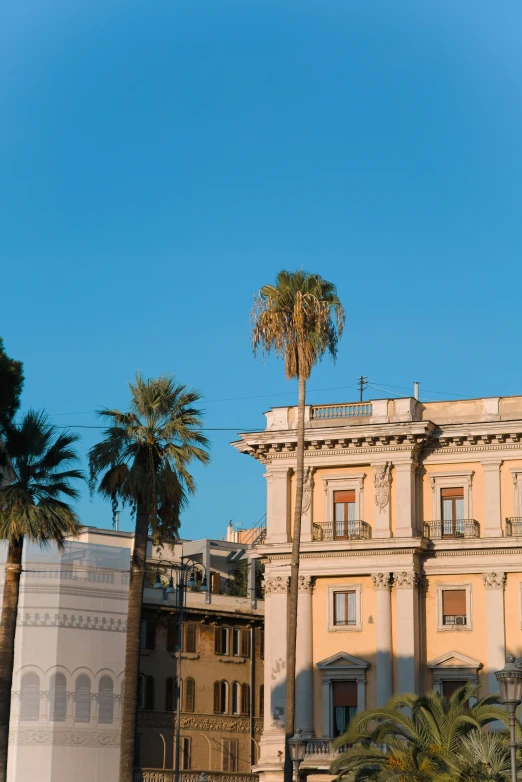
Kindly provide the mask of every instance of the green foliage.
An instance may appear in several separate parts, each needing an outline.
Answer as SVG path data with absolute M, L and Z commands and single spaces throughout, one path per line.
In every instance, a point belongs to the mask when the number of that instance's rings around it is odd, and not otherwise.
M 447 698 L 431 690 L 421 696 L 410 694 L 393 696 L 384 707 L 371 709 L 353 718 L 346 733 L 336 741 L 336 746 L 352 745 L 332 764 L 332 772 L 353 782 L 363 782 L 370 780 L 377 782 L 448 782 L 452 780 L 464 781 L 456 767 L 451 766 L 450 761 L 462 751 L 464 739 L 484 726 L 497 720 L 507 725 L 507 715 L 496 695 L 489 695 L 468 706 L 469 699 L 476 696 L 477 688 L 467 684 Z
M 19 402 L 24 380 L 23 369 L 22 363 L 8 357 L 5 351 L 3 340 L 0 336 L 0 428 L 13 419 L 19 407 Z
M 239 597 L 248 597 L 248 570 L 249 564 L 248 560 L 242 560 L 239 564 L 237 568 L 229 573 L 227 588 L 228 594 Z M 262 600 L 264 595 L 263 583 L 264 567 L 260 560 L 255 560 L 255 597 Z
M 91 491 L 97 490 L 111 501 L 115 512 L 119 501 L 135 510 L 139 504 L 148 516 L 150 529 L 156 544 L 175 541 L 178 535 L 180 511 L 186 506 L 189 494 L 194 494 L 196 487 L 195 482 L 187 467 L 192 460 L 208 464 L 208 439 L 202 433 L 202 413 L 194 405 L 201 397 L 198 392 L 176 383 L 172 375 L 146 380 L 138 373 L 134 384 L 130 383 L 131 403 L 129 412 L 105 409 L 98 414 L 109 423 L 101 441 L 89 450 L 90 482 Z
M 65 499 L 78 499 L 79 493 L 73 482 L 84 479 L 83 473 L 73 467 L 78 463 L 78 455 L 72 446 L 78 441 L 77 435 L 67 432 L 58 433 L 43 412 L 29 411 L 22 419 L 20 425 L 6 423 L 0 453 L 0 539 L 14 541 L 26 538 L 44 545 L 53 540 L 62 548 L 65 536 L 77 535 L 81 527 L 77 516 Z

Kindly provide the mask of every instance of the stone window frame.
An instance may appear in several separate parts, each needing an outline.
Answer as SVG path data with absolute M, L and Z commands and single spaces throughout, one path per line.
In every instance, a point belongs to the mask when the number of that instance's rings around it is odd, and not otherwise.
M 440 656 L 436 660 L 426 663 L 432 674 L 432 685 L 435 692 L 442 695 L 444 690 L 442 688 L 443 682 L 454 681 L 466 681 L 475 686 L 479 686 L 479 671 L 482 667 L 481 664 L 455 652 L 452 651 Z M 462 665 L 444 667 L 441 663 L 453 656 L 462 659 Z M 469 700 L 472 706 L 476 701 L 476 697 Z
M 323 477 L 323 482 L 325 494 L 325 509 L 324 522 L 334 522 L 334 492 L 355 490 L 355 520 L 363 520 L 364 502 L 364 480 L 367 473 L 361 472 L 348 475 L 338 476 Z
M 322 726 L 323 738 L 333 738 L 333 681 L 355 681 L 357 685 L 357 713 L 362 713 L 366 708 L 366 675 L 369 664 L 344 652 L 340 652 L 317 664 L 321 674 L 322 694 Z M 330 667 L 330 663 L 340 657 L 345 657 L 345 664 Z
M 356 584 L 337 583 L 339 584 L 329 584 L 327 592 L 327 608 L 328 632 L 362 632 L 362 586 L 360 583 Z M 349 592 L 353 590 L 356 594 L 356 621 L 355 625 L 334 625 L 334 594 L 337 592 Z
M 441 490 L 448 488 L 463 488 L 464 510 L 464 519 L 473 519 L 472 510 L 472 481 L 475 470 L 459 470 L 457 471 L 433 472 L 428 474 L 430 480 L 432 491 L 432 521 L 442 521 L 441 502 Z
M 444 583 L 436 585 L 437 632 L 464 632 L 473 630 L 472 605 L 472 584 L 468 582 L 463 583 Z M 443 591 L 455 591 L 458 590 L 466 590 L 466 625 L 443 625 L 443 600 L 442 595 Z

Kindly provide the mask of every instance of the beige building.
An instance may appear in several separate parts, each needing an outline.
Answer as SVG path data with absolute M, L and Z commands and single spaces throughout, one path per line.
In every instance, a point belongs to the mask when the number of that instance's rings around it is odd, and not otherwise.
M 302 531 L 297 656 L 297 725 L 309 739 L 304 769 L 326 770 L 331 756 L 331 739 L 343 732 L 353 713 L 384 703 L 393 692 L 419 692 L 432 687 L 446 694 L 464 681 L 479 683 L 481 695 L 497 690 L 494 672 L 503 666 L 506 652 L 522 655 L 522 397 L 493 398 L 423 404 L 414 398 L 375 400 L 367 403 L 308 406 L 306 410 L 305 486 Z M 265 610 L 266 626 L 264 726 L 258 770 L 265 780 L 281 780 L 285 707 L 286 613 L 295 483 L 296 407 L 280 407 L 268 411 L 266 431 L 244 434 L 234 447 L 264 463 L 267 471 L 267 534 L 252 554 L 265 562 Z

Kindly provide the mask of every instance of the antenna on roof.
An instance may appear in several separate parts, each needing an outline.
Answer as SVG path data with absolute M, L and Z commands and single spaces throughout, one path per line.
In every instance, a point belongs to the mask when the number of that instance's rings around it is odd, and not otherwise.
M 360 394 L 360 400 L 362 403 L 363 399 L 363 391 L 367 388 L 368 384 L 367 376 L 359 376 L 358 379 L 358 386 Z

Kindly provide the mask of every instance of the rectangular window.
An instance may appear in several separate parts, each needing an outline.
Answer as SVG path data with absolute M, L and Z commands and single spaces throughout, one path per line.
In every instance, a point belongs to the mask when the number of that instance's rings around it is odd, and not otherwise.
M 462 486 L 459 488 L 441 488 L 441 508 L 442 530 L 442 536 L 447 537 L 464 536 L 464 490 Z
M 211 590 L 212 594 L 221 594 L 221 574 L 218 572 L 211 572 Z
M 346 732 L 350 721 L 357 712 L 357 681 L 333 681 L 333 708 L 334 712 L 333 716 L 334 734 L 335 737 L 342 735 Z
M 168 622 L 167 629 L 167 650 L 172 652 L 177 651 L 178 645 L 178 634 L 179 628 L 177 618 L 170 618 Z
M 140 645 L 141 649 L 154 650 L 155 648 L 156 622 L 152 620 L 141 620 L 140 629 Z
M 238 744 L 237 740 L 223 740 L 222 767 L 222 772 L 237 772 L 238 762 Z
M 216 626 L 215 629 L 215 654 L 224 655 L 229 655 L 229 628 Z
M 147 624 L 146 620 L 141 620 L 140 627 L 140 649 L 147 649 Z
M 191 770 L 191 738 L 187 737 L 182 737 L 180 745 L 180 766 L 182 770 Z
M 355 625 L 357 621 L 356 612 L 356 591 L 348 591 L 344 592 L 334 592 L 334 625 L 339 626 Z
M 333 534 L 334 538 L 342 539 L 347 538 L 355 534 L 355 490 L 349 490 L 345 491 L 338 491 L 334 492 L 334 527 Z
M 442 693 L 445 697 L 449 698 L 456 690 L 468 683 L 465 681 L 455 681 L 442 681 Z
M 185 626 L 185 647 L 184 651 L 188 653 L 196 653 L 196 624 L 190 623 Z
M 467 625 L 466 596 L 466 589 L 457 589 L 453 590 L 443 590 L 442 595 L 442 603 L 443 625 L 448 626 L 463 626 Z

